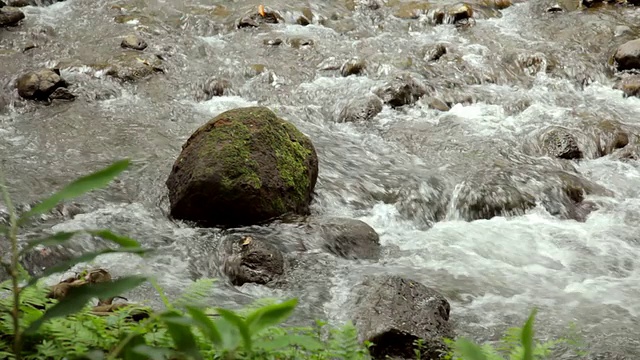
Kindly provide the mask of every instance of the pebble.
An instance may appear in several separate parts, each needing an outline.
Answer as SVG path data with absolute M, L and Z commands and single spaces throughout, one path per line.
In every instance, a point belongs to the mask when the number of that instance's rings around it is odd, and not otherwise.
M 141 51 L 147 48 L 147 43 L 142 39 L 135 35 L 128 35 L 123 38 L 121 45 L 124 48 L 128 48 Z

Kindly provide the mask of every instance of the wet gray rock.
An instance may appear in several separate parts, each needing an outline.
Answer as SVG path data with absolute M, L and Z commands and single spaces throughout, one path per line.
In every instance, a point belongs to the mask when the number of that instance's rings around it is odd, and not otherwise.
M 231 85 L 230 81 L 213 77 L 206 80 L 202 83 L 198 85 L 195 97 L 197 101 L 204 101 L 209 100 L 217 96 L 222 96 L 229 92 Z
M 614 159 L 625 162 L 630 161 L 636 161 L 640 160 L 640 145 L 633 144 L 635 145 L 629 145 L 613 153 L 612 156 Z
M 482 219 L 490 219 L 497 216 L 516 216 L 523 215 L 529 209 L 534 208 L 536 199 L 534 195 L 520 189 L 517 180 L 521 180 L 505 172 L 496 173 L 488 171 L 481 171 L 471 176 L 463 182 L 458 194 L 456 208 L 458 215 L 463 219 L 467 221 L 472 221 Z
M 380 249 L 379 236 L 373 228 L 364 222 L 359 220 L 344 218 L 332 218 L 323 221 L 320 225 L 320 236 L 322 237 L 324 244 L 323 248 L 334 255 L 347 259 L 361 259 L 378 260 L 380 253 Z
M 41 275 L 46 269 L 60 264 L 73 258 L 75 254 L 71 249 L 61 246 L 56 246 L 54 247 L 37 247 L 24 254 L 21 261 L 22 266 L 25 268 L 30 275 L 35 276 Z
M 50 96 L 59 88 L 67 86 L 67 83 L 61 78 L 58 70 L 43 69 L 26 73 L 19 77 L 17 81 L 17 88 L 20 96 L 27 99 L 44 100 L 48 100 Z
M 629 97 L 633 96 L 640 97 L 640 75 L 632 75 L 624 77 L 614 85 L 614 89 L 621 90 L 623 91 L 625 97 Z
M 605 156 L 610 154 L 616 150 L 627 146 L 632 140 L 637 143 L 638 139 L 638 135 L 631 133 L 630 129 L 628 129 L 619 122 L 611 120 L 605 120 L 599 122 L 593 129 L 593 135 L 595 139 L 598 153 L 596 154 L 599 156 Z M 635 130 L 640 131 L 640 128 Z
M 583 158 L 583 154 L 578 145 L 578 141 L 569 129 L 558 127 L 552 127 L 543 133 L 541 147 L 546 154 L 552 157 L 555 157 L 563 159 L 579 159 Z
M 15 7 L 4 6 L 0 8 L 0 27 L 13 26 L 20 22 L 25 17 L 24 13 Z
M 440 99 L 436 97 L 427 97 L 426 102 L 430 108 L 438 110 L 444 112 L 449 111 L 450 109 L 449 105 L 441 99 Z
M 131 34 L 124 37 L 121 43 L 121 47 L 126 48 L 128 48 L 141 51 L 147 48 L 147 43 L 142 39 L 136 35 Z
M 362 59 L 356 59 L 358 58 L 349 60 L 343 64 L 340 70 L 342 76 L 347 77 L 351 75 L 363 75 L 366 69 L 366 62 Z
M 370 352 L 374 359 L 399 358 L 411 359 L 415 357 L 414 351 L 415 347 L 414 342 L 419 339 L 423 340 L 422 356 L 426 359 L 435 359 L 440 358 L 442 352 L 446 347 L 442 339 L 455 337 L 449 321 L 450 305 L 444 297 L 436 291 L 412 280 L 395 276 L 376 276 L 369 277 L 355 288 L 356 310 L 353 321 L 359 332 L 360 340 L 375 343 Z
M 616 51 L 614 55 L 614 59 L 616 63 L 617 70 L 621 71 L 628 70 L 632 70 L 636 69 L 640 70 L 640 39 L 634 39 L 636 40 L 629 41 L 619 46 Z
M 229 278 L 233 285 L 240 286 L 246 283 L 266 284 L 274 280 L 284 273 L 284 259 L 281 252 L 274 246 L 265 241 L 254 236 L 245 236 L 233 234 L 229 238 L 224 245 L 226 256 L 223 263 L 223 271 Z
M 394 108 L 414 104 L 419 99 L 427 93 L 427 87 L 418 80 L 411 74 L 406 73 L 398 75 L 386 84 L 375 90 L 375 94 L 381 98 L 384 103 Z
M 346 122 L 364 122 L 369 121 L 382 111 L 383 105 L 381 100 L 376 96 L 371 94 L 361 98 L 357 98 L 347 103 L 340 111 L 336 119 L 339 123 Z

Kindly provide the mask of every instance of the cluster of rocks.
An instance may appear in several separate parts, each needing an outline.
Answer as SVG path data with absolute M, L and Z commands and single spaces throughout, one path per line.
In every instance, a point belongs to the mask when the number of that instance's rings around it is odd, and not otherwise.
M 287 215 L 309 215 L 309 208 L 318 174 L 318 161 L 316 152 L 311 140 L 290 123 L 280 118 L 270 109 L 263 107 L 249 107 L 230 110 L 222 113 L 195 131 L 183 146 L 167 180 L 172 218 L 207 227 L 213 226 L 228 228 L 250 225 L 260 226 Z M 434 290 L 409 279 L 387 276 L 378 276 L 365 279 L 353 294 L 359 301 L 352 319 L 360 331 L 361 340 L 376 342 L 373 353 L 376 358 L 413 354 L 415 339 L 422 339 L 429 354 L 436 354 L 445 348 L 443 339 L 453 337 L 449 317 L 449 305 L 446 299 Z M 278 280 L 287 273 L 286 251 L 255 231 L 251 233 L 236 233 L 227 236 L 221 250 L 222 270 L 232 284 L 238 286 L 249 283 L 277 286 Z M 361 221 L 343 218 L 312 219 L 304 222 L 308 240 L 303 248 L 316 248 L 343 259 L 362 261 L 376 261 L 380 254 L 379 236 L 372 227 Z
M 92 68 L 116 79 L 123 81 L 135 81 L 155 73 L 164 71 L 161 67 L 161 60 L 156 56 L 141 57 L 139 53 L 146 49 L 148 45 L 145 40 L 134 34 L 124 36 L 121 42 L 121 47 L 125 49 L 123 53 L 107 62 L 90 64 Z M 54 100 L 74 101 L 76 97 L 69 89 L 70 84 L 61 77 L 60 68 L 65 64 L 59 64 L 54 69 L 45 68 L 26 72 L 17 78 L 16 87 L 19 95 L 24 99 L 42 101 L 49 103 Z

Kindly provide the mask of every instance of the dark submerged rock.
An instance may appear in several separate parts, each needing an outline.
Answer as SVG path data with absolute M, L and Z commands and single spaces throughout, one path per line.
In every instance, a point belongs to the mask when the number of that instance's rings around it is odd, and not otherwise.
M 20 96 L 27 99 L 44 100 L 48 100 L 51 95 L 59 88 L 66 87 L 67 83 L 60 77 L 60 73 L 58 70 L 43 69 L 26 73 L 19 77 L 16 85 Z
M 9 0 L 8 2 L 8 6 L 19 7 L 31 6 L 35 6 L 37 5 L 36 1 L 32 0 Z
M 137 52 L 124 52 L 116 56 L 99 62 L 88 65 L 98 71 L 102 71 L 109 76 L 124 82 L 134 82 L 148 77 L 154 74 L 164 72 L 162 65 L 162 60 L 156 56 L 145 54 L 141 54 Z
M 279 118 L 266 107 L 248 107 L 235 109 L 222 113 L 198 129 L 185 143 L 167 181 L 172 216 L 177 219 L 193 221 L 205 226 L 229 226 L 258 224 L 288 213 L 307 214 L 318 174 L 318 161 L 315 149 L 309 138 L 296 129 L 293 125 Z
M 368 95 L 363 98 L 357 98 L 350 101 L 341 109 L 337 117 L 337 122 L 362 122 L 369 121 L 382 111 L 383 105 L 381 100 L 376 95 Z
M 347 77 L 351 75 L 363 75 L 366 68 L 366 62 L 362 59 L 351 59 L 343 64 L 340 71 L 343 77 Z
M 640 97 L 640 75 L 632 75 L 624 77 L 614 85 L 614 89 L 621 90 L 623 91 L 625 97 L 631 97 L 633 96 Z
M 63 100 L 71 101 L 75 100 L 76 96 L 69 91 L 68 89 L 60 87 L 55 90 L 54 91 L 50 96 L 49 94 L 49 99 L 52 100 L 56 99 Z
M 123 39 L 121 43 L 121 47 L 126 48 L 128 48 L 141 51 L 147 48 L 148 46 L 146 42 L 142 39 L 139 37 L 135 35 L 128 35 L 123 38 Z
M 361 342 L 367 340 L 375 344 L 370 350 L 373 359 L 384 359 L 388 356 L 392 358 L 397 357 L 411 359 L 415 357 L 415 340 L 423 339 L 422 357 L 426 359 L 438 359 L 445 348 L 443 338 L 453 338 L 454 334 L 449 320 L 450 306 L 447 300 L 436 291 L 417 282 L 396 276 L 377 276 L 368 278 L 356 289 L 356 311 L 353 321 L 358 330 Z
M 249 13 L 242 17 L 237 23 L 237 28 L 258 27 L 263 24 L 275 24 L 279 23 L 284 22 L 284 18 L 276 11 L 272 9 L 265 7 L 261 5 L 256 10 Z
M 594 136 L 598 152 L 597 156 L 605 156 L 610 154 L 616 150 L 624 147 L 628 145 L 633 135 L 618 122 L 610 120 L 605 120 L 598 123 L 594 130 Z
M 640 39 L 634 39 L 636 40 L 629 41 L 619 46 L 616 51 L 614 55 L 614 61 L 616 62 L 617 70 L 621 71 L 626 70 L 632 70 L 636 69 L 640 70 Z
M 382 99 L 384 103 L 394 108 L 412 104 L 426 94 L 427 90 L 426 86 L 416 79 L 410 74 L 400 74 L 383 86 L 375 90 L 375 93 Z
M 29 274 L 33 276 L 37 276 L 42 274 L 44 270 L 57 265 L 74 257 L 74 253 L 71 249 L 61 246 L 54 246 L 50 247 L 39 247 L 32 249 L 23 255 L 21 262 L 22 265 Z
M 447 23 L 451 23 L 455 24 L 460 22 L 467 21 L 473 17 L 474 12 L 472 8 L 469 4 L 463 3 L 458 3 L 447 8 Z
M 223 264 L 223 271 L 229 278 L 233 285 L 240 286 L 246 283 L 266 284 L 272 281 L 284 273 L 284 259 L 281 252 L 274 246 L 261 239 L 251 236 L 245 236 L 233 235 L 225 242 L 225 247 L 226 257 Z
M 594 194 L 605 196 L 612 196 L 611 192 L 600 186 L 583 178 L 576 174 L 561 170 L 542 170 L 538 167 L 520 166 L 514 166 L 509 168 L 501 167 L 490 170 L 483 170 L 469 176 L 460 186 L 454 204 L 458 216 L 467 221 L 472 221 L 482 219 L 490 219 L 496 216 L 517 216 L 524 215 L 526 211 L 534 207 L 539 203 L 552 215 L 564 219 L 572 219 L 583 222 L 592 206 L 583 205 L 584 195 Z
M 199 84 L 196 93 L 195 97 L 197 101 L 204 101 L 209 100 L 217 96 L 222 96 L 226 94 L 230 91 L 231 86 L 231 82 L 225 79 L 221 79 L 214 77 L 212 77 Z
M 324 249 L 337 256 L 347 259 L 361 259 L 378 260 L 380 253 L 380 249 L 379 236 L 373 228 L 364 222 L 359 220 L 344 218 L 332 218 L 322 222 L 320 226 L 320 235 L 324 242 Z
M 558 4 L 554 4 L 546 9 L 547 12 L 550 13 L 560 13 L 566 11 Z
M 553 127 L 544 132 L 542 139 L 542 149 L 547 155 L 563 159 L 579 159 L 583 158 L 583 154 L 578 145 L 578 141 L 569 129 L 567 129 L 560 127 Z
M 25 16 L 23 12 L 16 8 L 7 6 L 2 6 L 4 7 L 0 7 L 0 27 L 11 26 L 15 25 L 25 18 Z
M 445 45 L 443 44 L 437 44 L 432 47 L 426 51 L 425 57 L 424 57 L 426 61 L 436 61 L 438 60 L 447 53 L 447 49 Z
M 596 6 L 601 5 L 606 1 L 602 0 L 581 0 L 581 5 L 587 8 L 596 7 Z
M 628 145 L 612 154 L 612 157 L 617 160 L 625 162 L 630 161 L 636 161 L 640 160 L 640 145 Z

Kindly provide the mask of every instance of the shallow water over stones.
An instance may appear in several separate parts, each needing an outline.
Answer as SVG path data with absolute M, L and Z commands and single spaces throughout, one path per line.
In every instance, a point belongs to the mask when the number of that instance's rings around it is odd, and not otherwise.
M 351 318 L 351 289 L 369 275 L 404 275 L 440 291 L 451 303 L 450 321 L 457 333 L 479 340 L 496 340 L 507 327 L 521 324 L 533 306 L 539 307 L 538 332 L 541 337 L 562 336 L 573 321 L 593 352 L 607 358 L 640 357 L 640 288 L 640 166 L 637 148 L 640 135 L 640 98 L 613 86 L 633 74 L 617 74 L 611 60 L 618 46 L 640 37 L 640 8 L 618 4 L 581 7 L 579 1 L 470 2 L 474 20 L 456 19 L 454 2 L 366 1 L 275 1 L 263 5 L 280 16 L 238 29 L 239 22 L 258 13 L 258 1 L 102 1 L 72 0 L 19 8 L 26 16 L 18 25 L 0 29 L 0 153 L 13 197 L 26 205 L 80 175 L 127 156 L 133 160 L 133 168 L 110 187 L 78 200 L 78 211 L 48 214 L 25 235 L 87 227 L 108 227 L 137 239 L 158 252 L 146 260 L 117 254 L 94 261 L 116 275 L 135 273 L 155 274 L 173 297 L 190 282 L 201 276 L 220 277 L 213 302 L 223 306 L 243 305 L 259 297 L 301 297 L 300 321 L 321 316 L 338 323 Z M 166 180 L 183 143 L 199 127 L 224 110 L 253 105 L 267 106 L 309 136 L 318 152 L 319 172 L 310 219 L 288 219 L 265 226 L 220 231 L 169 220 Z M 225 241 L 237 233 L 264 239 L 283 253 L 284 273 L 269 286 L 249 284 L 234 288 L 223 273 Z M 328 252 L 309 223 L 331 217 L 360 219 L 379 234 L 380 259 L 346 259 Z M 21 99 L 14 84 L 24 72 L 57 67 L 75 101 L 34 102 Z M 123 37 L 134 34 L 147 45 L 142 51 L 121 47 Z M 128 299 L 158 301 L 150 287 L 142 287 Z M 102 245 L 81 237 L 70 248 L 77 252 Z M 364 59 L 367 66 L 356 73 L 342 71 L 353 59 Z M 385 106 L 370 100 L 377 92 Z

